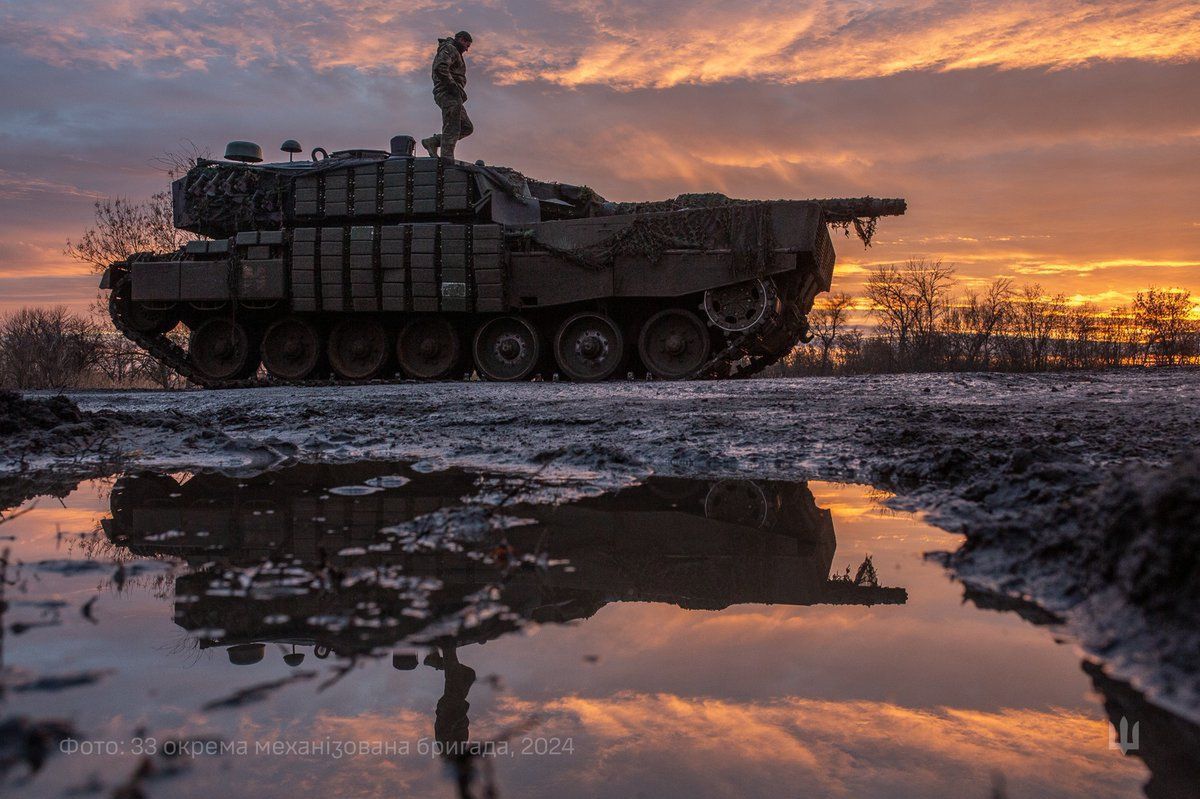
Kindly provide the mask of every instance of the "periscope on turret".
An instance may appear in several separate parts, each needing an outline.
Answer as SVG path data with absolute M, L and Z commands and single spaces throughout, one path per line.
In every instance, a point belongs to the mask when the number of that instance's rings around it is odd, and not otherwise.
M 664 379 L 747 377 L 775 362 L 809 337 L 807 316 L 818 294 L 831 288 L 835 258 L 829 226 L 852 227 L 868 244 L 878 218 L 906 212 L 902 199 L 736 200 L 717 194 L 690 194 L 658 202 L 611 203 L 586 186 L 537 181 L 508 168 L 414 155 L 413 138 L 397 135 L 388 150 L 312 150 L 309 160 L 293 160 L 303 150 L 295 139 L 283 143 L 288 162 L 263 163 L 261 147 L 249 141 L 230 142 L 223 161 L 203 159 L 172 184 L 173 225 L 199 237 L 174 253 L 139 253 L 107 268 L 100 287 L 110 290 L 109 310 L 118 329 L 150 354 L 200 386 L 215 387 L 336 380 L 354 382 L 396 377 L 427 380 L 471 376 L 500 381 L 559 378 L 582 382 L 641 376 Z M 186 348 L 166 334 L 182 324 L 188 335 Z

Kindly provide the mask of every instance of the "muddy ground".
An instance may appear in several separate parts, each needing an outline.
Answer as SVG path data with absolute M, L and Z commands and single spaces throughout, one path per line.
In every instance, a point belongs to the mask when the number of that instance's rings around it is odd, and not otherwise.
M 74 478 L 120 468 L 205 468 L 253 472 L 294 460 L 349 460 L 374 457 L 538 473 L 595 487 L 625 486 L 649 474 L 840 480 L 867 483 L 896 492 L 896 505 L 926 512 L 935 524 L 968 535 L 961 551 L 936 555 L 973 588 L 1036 604 L 1062 618 L 1062 631 L 1157 703 L 1200 722 L 1200 473 L 1200 372 L 1185 370 L 1129 371 L 1055 375 L 929 375 L 698 383 L 520 384 L 458 383 L 174 393 L 84 393 L 70 396 L 82 413 L 60 402 L 5 400 L 3 414 L 11 420 L 0 455 L 0 505 L 9 506 L 30 495 L 68 488 Z

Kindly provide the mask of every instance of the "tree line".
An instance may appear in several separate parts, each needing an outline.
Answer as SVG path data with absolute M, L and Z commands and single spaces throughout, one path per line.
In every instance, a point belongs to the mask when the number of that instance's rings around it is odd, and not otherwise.
M 185 381 L 114 330 L 106 315 L 73 312 L 64 306 L 28 306 L 0 317 L 0 388 L 27 389 L 63 389 L 118 387 L 180 388 Z
M 1200 323 L 1192 316 L 1197 301 L 1185 290 L 1152 288 L 1137 293 L 1130 305 L 1104 310 L 1092 303 L 1074 304 L 1063 294 L 1049 294 L 1038 284 L 1018 286 L 1008 278 L 995 279 L 983 288 L 960 288 L 953 269 L 940 261 L 912 260 L 905 263 L 877 266 L 869 274 L 861 300 L 842 292 L 820 299 L 809 315 L 813 342 L 797 346 L 782 363 L 769 370 L 770 375 L 844 374 L 919 371 L 1035 371 L 1102 368 L 1136 365 L 1178 365 L 1200 363 Z M 853 314 L 861 306 L 872 324 L 866 328 L 851 324 Z

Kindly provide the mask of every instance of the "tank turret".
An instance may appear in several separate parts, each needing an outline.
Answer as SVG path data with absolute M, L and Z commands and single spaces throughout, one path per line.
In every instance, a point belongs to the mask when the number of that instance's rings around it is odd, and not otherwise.
M 196 384 L 214 387 L 335 380 L 354 382 L 383 378 L 440 379 L 476 374 L 488 380 L 524 380 L 555 375 L 582 382 L 644 375 L 661 379 L 745 377 L 767 367 L 808 336 L 807 314 L 816 296 L 831 287 L 835 257 L 829 226 L 852 228 L 869 243 L 878 217 L 905 213 L 904 200 L 877 198 L 751 201 L 710 194 L 690 194 L 660 202 L 612 203 L 588 187 L 534 180 L 506 167 L 413 156 L 413 138 L 401 134 L 385 149 L 313 150 L 309 159 L 263 164 L 261 147 L 249 141 L 230 142 L 223 161 L 203 159 L 172 185 L 174 225 L 198 237 L 175 253 L 140 254 L 108 267 L 101 285 L 110 291 L 110 312 L 118 330 Z M 182 322 L 188 332 L 188 346 L 180 347 L 166 334 Z M 301 145 L 289 139 L 282 148 L 293 160 Z

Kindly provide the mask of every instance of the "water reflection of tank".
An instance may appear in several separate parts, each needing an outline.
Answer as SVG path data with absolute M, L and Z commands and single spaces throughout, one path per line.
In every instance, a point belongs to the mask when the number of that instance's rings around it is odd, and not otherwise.
M 129 475 L 118 480 L 110 496 L 111 519 L 102 522 L 110 538 L 138 555 L 174 555 L 188 559 L 217 557 L 231 563 L 252 563 L 267 558 L 289 557 L 314 564 L 344 548 L 373 543 L 383 526 L 402 522 L 461 502 L 462 497 L 475 491 L 475 476 L 455 470 L 421 475 L 392 463 L 368 462 L 341 465 L 307 464 L 247 477 L 230 477 L 219 474 L 196 474 L 181 482 L 170 476 L 151 474 Z M 343 486 L 380 489 L 368 494 L 329 493 Z M 394 490 L 397 484 L 420 477 L 405 491 Z
M 478 489 L 475 476 L 454 471 L 422 475 L 394 464 L 299 466 L 246 479 L 200 474 L 183 483 L 152 476 L 122 478 L 114 488 L 105 531 L 113 541 L 141 555 L 180 556 L 194 569 L 175 578 L 175 622 L 196 636 L 201 648 L 223 647 L 231 664 L 250 667 L 264 660 L 268 642 L 278 645 L 288 666 L 300 665 L 309 646 L 315 658 L 391 652 L 393 668 L 406 672 L 418 667 L 417 645 L 429 651 L 423 662 L 443 673 L 444 689 L 434 711 L 434 738 L 452 752 L 470 740 L 468 695 L 477 675 L 457 658 L 458 647 L 503 636 L 525 620 L 541 623 L 583 620 L 613 601 L 655 601 L 691 608 L 722 608 L 735 603 L 904 603 L 906 591 L 829 579 L 836 543 L 830 511 L 819 509 L 806 484 L 654 478 L 630 489 L 560 505 L 518 505 L 505 512 L 532 521 L 464 546 L 422 552 L 393 548 L 382 529 L 455 505 Z M 471 757 L 447 756 L 461 783 L 472 778 Z M 522 566 L 520 556 L 532 553 L 562 564 L 546 568 Z M 329 493 L 330 486 L 371 485 L 373 492 Z M 479 614 L 481 599 L 502 613 Z
M 455 634 L 459 643 L 487 640 L 514 628 L 520 619 L 548 622 L 587 618 L 612 601 L 657 601 L 693 608 L 722 608 L 734 603 L 904 603 L 905 590 L 829 580 L 836 545 L 830 512 L 818 508 L 805 483 L 655 479 L 622 491 L 559 505 L 519 505 L 506 512 L 537 522 L 512 528 L 458 551 L 406 551 L 388 548 L 382 529 L 458 504 L 478 489 L 476 476 L 454 470 L 424 475 L 389 462 L 347 465 L 302 465 L 245 479 L 202 473 L 181 483 L 159 475 L 121 478 L 112 493 L 112 517 L 103 524 L 111 540 L 141 555 L 169 555 L 183 558 L 195 569 L 176 578 L 176 622 L 200 636 L 202 646 L 248 646 L 271 642 L 313 648 L 316 655 L 360 653 L 444 637 L 443 620 L 470 610 L 480 592 L 494 587 L 508 612 Z M 513 551 L 518 555 L 537 552 L 570 565 L 547 568 L 513 568 L 489 553 Z M 373 493 L 329 493 L 334 486 L 368 486 Z M 368 577 L 345 581 L 345 575 L 366 570 Z M 239 662 L 253 655 L 238 649 Z
M 542 580 L 557 590 L 594 591 L 613 600 L 662 601 L 686 607 L 719 609 L 738 602 L 802 604 L 841 600 L 829 580 L 836 544 L 830 512 L 818 508 L 806 484 L 738 480 L 706 481 L 672 478 L 652 478 L 644 484 L 612 494 L 562 505 L 521 508 L 518 514 L 536 519 L 539 525 L 511 530 L 508 538 L 521 549 L 544 537 L 551 556 L 565 559 L 577 567 L 572 571 L 554 570 Z M 894 601 L 896 594 L 873 593 L 860 589 L 856 601 Z

